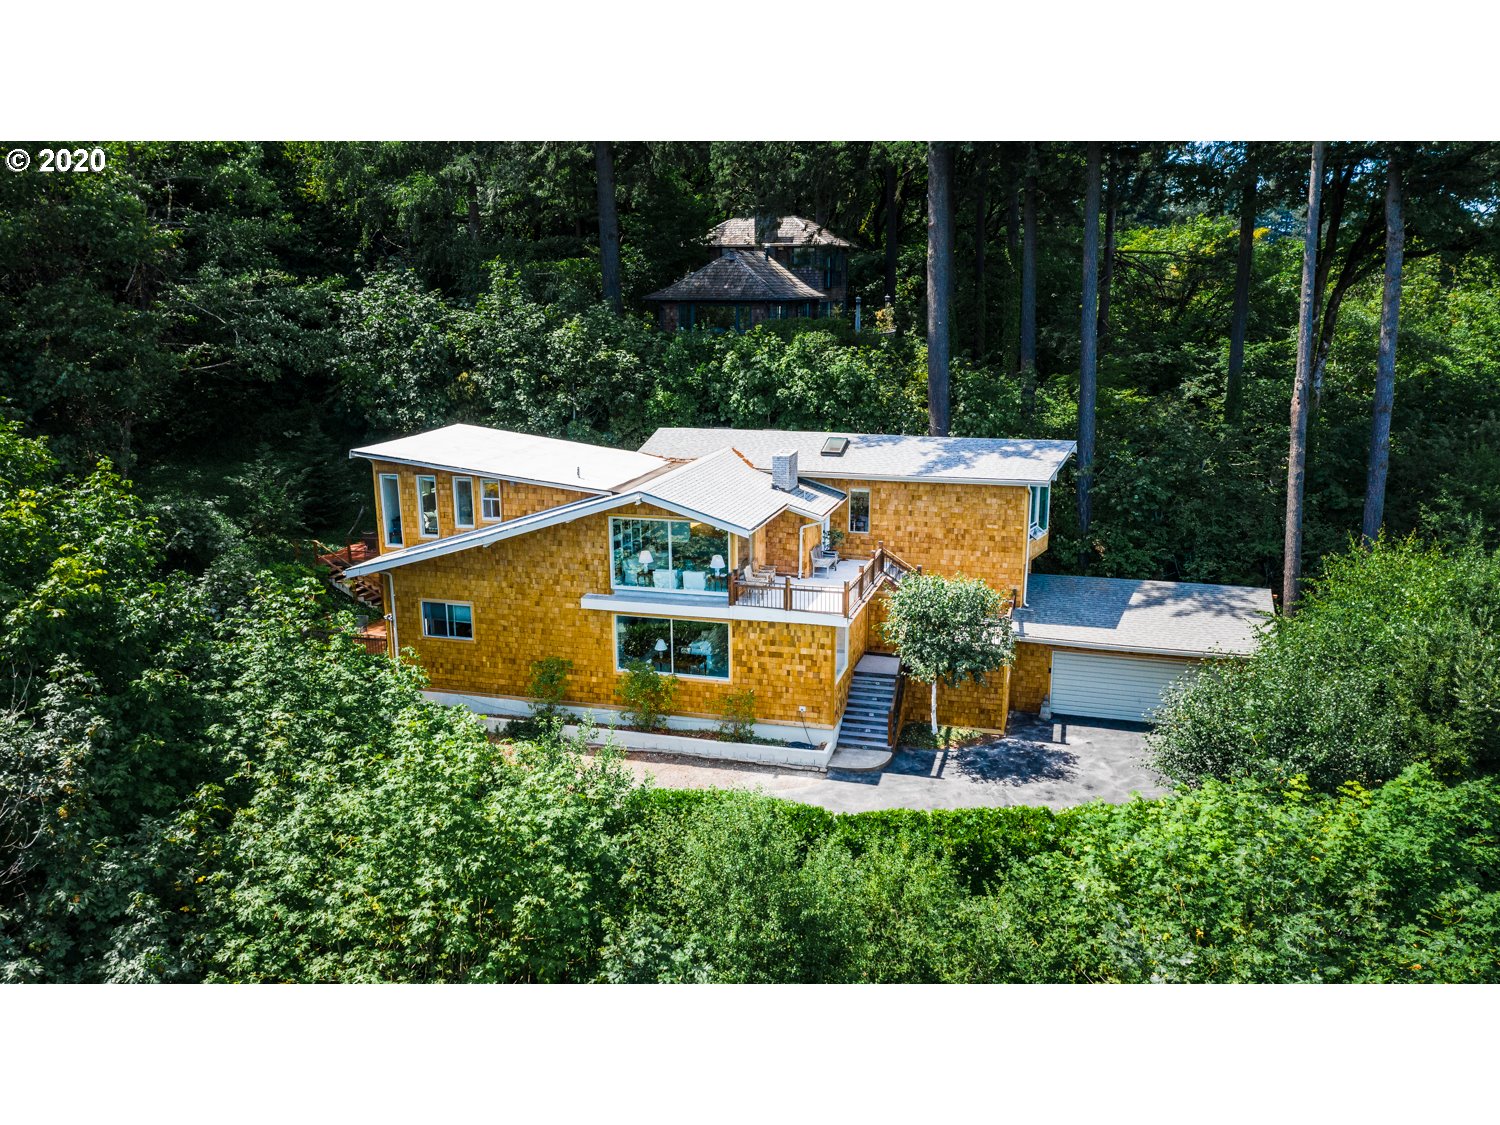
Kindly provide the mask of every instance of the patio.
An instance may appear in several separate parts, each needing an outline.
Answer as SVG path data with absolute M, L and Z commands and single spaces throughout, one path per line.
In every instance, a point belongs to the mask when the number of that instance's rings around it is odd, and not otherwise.
M 731 600 L 734 604 L 832 614 L 844 616 L 856 609 L 875 589 L 879 576 L 875 559 L 844 559 L 820 573 L 804 577 L 778 574 L 772 577 L 752 578 L 737 576 L 731 585 Z

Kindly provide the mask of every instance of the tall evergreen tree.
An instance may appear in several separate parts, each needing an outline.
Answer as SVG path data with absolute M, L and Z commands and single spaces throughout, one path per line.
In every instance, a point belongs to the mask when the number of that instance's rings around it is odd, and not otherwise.
M 1383 519 L 1390 444 L 1390 433 L 1394 396 L 1395 368 L 1404 244 L 1403 196 L 1399 155 L 1393 146 L 1388 161 L 1385 207 L 1386 239 L 1380 334 L 1372 415 L 1372 429 L 1362 530 L 1364 541 L 1373 541 L 1378 535 Z
M 1294 613 L 1300 592 L 1307 426 L 1312 388 L 1316 276 L 1318 272 L 1318 238 L 1320 226 L 1320 204 L 1323 184 L 1324 142 L 1314 142 L 1311 154 L 1300 304 L 1295 381 L 1291 406 L 1282 598 L 1282 610 L 1289 615 Z
M 1024 416 L 1029 420 L 1033 407 L 1036 382 L 1037 342 L 1036 308 L 1037 304 L 1037 146 L 1033 143 L 1028 147 L 1023 188 L 1019 357 Z
M 608 142 L 595 142 L 593 147 L 596 169 L 603 297 L 615 314 L 622 312 L 622 298 L 620 264 L 620 242 L 612 151 Z
M 1098 255 L 1101 182 L 1101 146 L 1099 142 L 1089 142 L 1087 149 L 1087 174 L 1084 214 L 1078 441 L 1077 503 L 1080 535 L 1086 539 L 1091 524 L 1091 492 L 1095 435 L 1095 416 L 1097 381 L 1098 280 Z
M 1249 298 L 1256 212 L 1258 177 L 1253 149 L 1248 141 L 1243 168 L 1240 201 L 1240 223 L 1226 385 L 1225 414 L 1229 420 L 1238 420 L 1241 405 L 1244 347 L 1248 324 Z

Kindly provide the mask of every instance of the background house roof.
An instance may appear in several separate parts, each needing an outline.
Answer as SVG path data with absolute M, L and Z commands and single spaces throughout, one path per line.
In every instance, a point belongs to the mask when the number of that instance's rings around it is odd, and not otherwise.
M 1274 610 L 1270 589 L 1221 585 L 1032 574 L 1028 580 L 1027 606 L 1013 612 L 1016 639 L 1020 640 L 1092 648 L 1191 656 L 1248 655 L 1257 646 L 1257 629 Z
M 797 216 L 785 216 L 768 218 L 740 217 L 728 219 L 714 227 L 706 237 L 710 245 L 731 247 L 786 246 L 826 246 L 853 248 L 852 243 L 832 233 L 825 227 Z
M 748 302 L 753 301 L 820 301 L 828 299 L 826 294 L 808 284 L 787 268 L 756 250 L 727 252 L 707 265 L 675 283 L 646 297 L 648 301 Z
M 666 427 L 658 429 L 641 448 L 644 453 L 681 458 L 700 457 L 727 446 L 737 449 L 757 468 L 769 470 L 773 454 L 783 449 L 797 450 L 799 475 L 817 478 L 869 479 L 919 479 L 959 483 L 1050 483 L 1075 449 L 1074 442 L 1051 440 L 968 438 L 843 433 L 836 431 L 801 431 Z M 848 437 L 850 442 L 842 456 L 823 455 L 822 448 L 829 437 Z
M 454 425 L 352 450 L 350 456 L 399 462 L 594 492 L 612 491 L 668 466 L 664 460 L 654 455 L 465 424 Z

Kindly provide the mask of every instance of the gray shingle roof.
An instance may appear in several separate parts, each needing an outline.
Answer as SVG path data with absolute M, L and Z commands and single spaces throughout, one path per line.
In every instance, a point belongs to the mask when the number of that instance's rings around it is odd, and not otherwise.
M 785 216 L 768 218 L 740 217 L 728 219 L 714 227 L 706 237 L 710 245 L 731 247 L 786 246 L 826 246 L 852 248 L 852 243 L 834 234 L 825 227 L 797 216 Z
M 815 478 L 844 479 L 916 479 L 958 483 L 1042 484 L 1051 482 L 1076 447 L 1071 441 L 864 434 L 833 431 L 800 431 L 665 427 L 657 430 L 640 449 L 645 453 L 678 458 L 700 457 L 727 446 L 737 449 L 757 468 L 770 469 L 772 454 L 786 448 L 797 450 L 799 475 Z M 821 448 L 832 435 L 851 439 L 843 456 L 824 456 Z
M 834 489 L 799 480 L 796 491 L 788 492 L 775 489 L 768 474 L 751 466 L 734 449 L 724 449 L 650 481 L 643 489 L 652 496 L 702 512 L 713 519 L 748 529 L 757 528 L 787 507 L 814 518 L 828 516 L 845 498 L 845 494 Z
M 1248 655 L 1258 646 L 1257 629 L 1274 608 L 1270 589 L 1207 584 L 1032 574 L 1028 580 L 1027 606 L 1014 612 L 1015 635 L 1020 640 L 1086 648 L 1191 656 Z
M 646 297 L 648 301 L 750 302 L 755 301 L 822 301 L 827 299 L 827 294 L 809 285 L 790 270 L 758 251 L 728 251 L 711 263 L 673 284 Z

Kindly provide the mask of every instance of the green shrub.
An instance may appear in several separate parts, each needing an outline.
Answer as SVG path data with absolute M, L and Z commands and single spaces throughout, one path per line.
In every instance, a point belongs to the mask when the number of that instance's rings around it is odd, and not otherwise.
M 573 668 L 573 661 L 557 656 L 550 656 L 532 662 L 530 666 L 531 677 L 527 691 L 534 701 L 533 714 L 550 714 L 556 712 L 566 695 L 567 679 Z
M 661 674 L 645 661 L 636 661 L 629 665 L 617 690 L 626 707 L 626 720 L 629 724 L 649 730 L 661 729 L 663 716 L 669 713 L 676 693 L 678 682 L 675 677 Z
M 1449 779 L 1500 769 L 1500 598 L 1500 557 L 1471 545 L 1449 553 L 1408 540 L 1333 556 L 1296 616 L 1282 619 L 1251 659 L 1210 664 L 1172 696 L 1148 744 L 1158 770 L 1189 782 L 1245 774 L 1276 783 L 1304 774 L 1317 789 L 1332 792 L 1347 780 L 1371 787 L 1424 760 Z
M 756 720 L 755 705 L 755 693 L 752 689 L 726 695 L 719 723 L 719 730 L 727 740 L 739 742 L 749 742 L 754 736 L 754 728 Z

